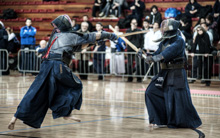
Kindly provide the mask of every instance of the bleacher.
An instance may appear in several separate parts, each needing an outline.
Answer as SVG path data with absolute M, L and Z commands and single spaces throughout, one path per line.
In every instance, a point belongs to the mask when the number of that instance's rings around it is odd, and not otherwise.
M 14 29 L 15 33 L 19 33 L 21 27 L 25 25 L 26 18 L 31 18 L 33 22 L 33 26 L 37 28 L 37 36 L 36 34 L 37 43 L 43 39 L 47 39 L 47 35 L 51 33 L 53 27 L 49 24 L 53 19 L 62 14 L 68 14 L 71 18 L 73 17 L 77 19 L 77 24 L 80 24 L 82 20 L 81 17 L 84 15 L 88 15 L 93 25 L 97 22 L 102 22 L 104 26 L 111 24 L 112 26 L 116 25 L 119 19 L 92 19 L 92 9 L 94 0 L 67 0 L 69 1 L 62 0 L 55 2 L 44 2 L 41 0 L 33 0 L 35 1 L 27 0 L 0 0 L 0 15 L 2 15 L 2 11 L 9 8 L 13 9 L 17 12 L 18 18 L 16 19 L 7 19 L 9 20 L 0 19 L 2 21 L 3 21 L 6 27 L 9 26 Z M 158 9 L 161 13 L 164 18 L 164 13 L 167 8 L 173 7 L 183 12 L 185 7 L 189 0 L 141 0 L 145 2 L 146 9 L 145 12 L 145 16 L 150 14 L 150 9 L 152 5 L 157 5 Z M 209 5 L 214 5 L 215 0 L 200 0 L 198 1 L 202 6 Z M 195 17 L 193 20 L 193 25 L 199 20 Z M 126 13 L 130 14 L 131 11 L 127 10 Z M 127 0 L 130 4 L 133 0 Z M 126 29 L 120 30 L 124 32 Z M 108 29 L 105 30 L 109 31 Z

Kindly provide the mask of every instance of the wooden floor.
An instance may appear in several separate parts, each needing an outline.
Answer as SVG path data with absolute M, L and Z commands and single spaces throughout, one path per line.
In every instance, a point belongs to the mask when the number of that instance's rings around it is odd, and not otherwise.
M 14 130 L 8 130 L 7 125 L 16 110 L 17 106 L 33 81 L 35 77 L 33 76 L 28 76 L 24 77 L 17 75 L 12 75 L 10 76 L 4 76 L 0 77 L 0 138 L 21 137 L 44 138 L 56 138 L 60 137 L 67 138 L 90 138 L 94 137 L 99 138 L 163 138 L 198 138 L 198 133 L 190 129 L 179 129 L 157 128 L 150 128 L 149 125 L 147 112 L 144 100 L 144 90 L 148 85 L 149 82 L 139 83 L 134 82 L 132 83 L 127 83 L 121 77 L 106 78 L 105 81 L 97 81 L 97 77 L 90 77 L 88 81 L 83 81 L 84 88 L 83 91 L 83 104 L 80 111 L 73 111 L 76 117 L 81 118 L 82 122 L 81 123 L 63 120 L 62 118 L 54 120 L 52 118 L 51 111 L 48 111 L 47 115 L 40 129 L 34 129 L 25 125 L 19 120 L 18 120 Z M 213 82 L 210 87 L 205 87 L 205 84 L 201 84 L 199 81 L 190 86 L 191 90 L 197 92 L 205 92 L 205 94 L 195 93 L 192 94 L 193 102 L 202 120 L 203 124 L 199 129 L 201 131 L 205 134 L 207 138 L 216 138 L 220 137 L 220 95 L 220 82 Z

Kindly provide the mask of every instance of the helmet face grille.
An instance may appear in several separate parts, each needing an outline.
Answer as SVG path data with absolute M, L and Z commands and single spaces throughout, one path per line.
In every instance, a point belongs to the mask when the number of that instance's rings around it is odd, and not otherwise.
M 71 20 L 68 15 L 61 15 L 59 16 L 51 22 L 54 23 L 61 32 L 65 32 L 70 30 L 72 28 L 72 24 Z
M 164 34 L 165 32 L 174 31 L 178 30 L 179 26 L 179 22 L 173 19 L 166 19 L 168 20 L 164 20 L 161 24 L 161 33 Z

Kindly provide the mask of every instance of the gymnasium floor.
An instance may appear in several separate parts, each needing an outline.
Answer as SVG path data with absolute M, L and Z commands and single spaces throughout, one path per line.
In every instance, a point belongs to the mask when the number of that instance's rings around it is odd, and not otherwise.
M 18 120 L 14 130 L 8 130 L 7 126 L 11 118 L 15 112 L 17 106 L 33 81 L 35 76 L 28 76 L 24 77 L 17 75 L 13 75 L 11 76 L 4 76 L 0 77 L 0 138 L 22 137 L 39 138 L 56 138 L 60 137 L 67 138 L 90 138 L 94 137 L 99 138 L 175 138 L 198 138 L 199 134 L 195 131 L 190 129 L 180 129 L 156 128 L 149 127 L 147 111 L 145 106 L 144 97 L 144 92 L 149 82 L 139 83 L 134 82 L 130 83 L 123 81 L 121 77 L 106 78 L 106 81 L 97 81 L 97 77 L 90 77 L 88 81 L 83 81 L 84 86 L 83 95 L 84 98 L 82 107 L 80 111 L 74 110 L 74 115 L 82 120 L 80 123 L 62 119 L 62 118 L 54 120 L 52 118 L 51 112 L 49 109 L 41 129 L 34 129 L 25 125 L 19 120 Z M 201 84 L 199 81 L 190 85 L 193 102 L 202 120 L 203 124 L 199 129 L 201 131 L 205 134 L 207 138 L 216 138 L 220 137 L 220 82 L 213 82 L 210 87 L 205 87 L 205 84 Z

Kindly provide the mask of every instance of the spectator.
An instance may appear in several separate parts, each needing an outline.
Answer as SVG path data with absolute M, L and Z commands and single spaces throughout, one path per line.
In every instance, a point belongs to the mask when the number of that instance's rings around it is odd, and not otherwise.
M 216 0 L 213 8 L 213 16 L 215 21 L 219 21 L 220 19 L 219 20 L 220 12 L 220 0 Z
M 134 2 L 132 2 L 130 6 L 130 10 L 132 10 L 132 14 L 127 17 L 130 19 L 136 18 L 137 20 L 138 26 L 141 26 L 142 22 L 142 18 L 144 17 L 145 3 L 139 0 L 134 0 Z
M 213 46 L 213 30 L 212 29 L 208 27 L 206 23 L 202 23 L 201 26 L 202 27 L 203 27 L 205 31 L 206 31 L 209 36 L 211 46 Z
M 149 21 L 150 19 L 150 27 L 153 27 L 154 22 L 158 22 L 159 24 L 160 25 L 162 21 L 162 16 L 160 12 L 158 11 L 158 7 L 155 5 L 154 4 L 151 8 L 151 13 Z
M 88 76 L 87 73 L 88 75 L 89 64 L 90 54 L 88 54 L 84 53 L 90 50 L 88 49 L 85 49 L 81 50 L 81 53 L 76 53 L 75 56 L 77 60 L 78 58 L 79 62 L 78 70 L 80 74 L 81 75 L 79 75 L 81 79 L 86 80 L 87 80 Z M 89 25 L 87 22 L 82 22 L 81 25 L 81 29 L 77 31 L 79 32 L 82 33 L 89 33 L 88 29 Z
M 0 20 L 0 50 L 7 50 L 8 44 L 8 34 L 6 30 L 5 29 L 4 25 Z M 7 68 L 7 61 L 6 63 L 7 59 L 7 56 L 5 51 L 0 51 L 0 57 L 1 55 L 0 60 L 0 70 L 6 70 Z M 2 72 L 2 75 L 7 75 L 9 74 L 9 70 L 5 71 L 7 72 Z
M 72 26 L 73 24 L 72 30 L 75 31 L 79 30 L 80 28 L 81 27 L 77 24 L 76 23 L 76 19 L 72 19 Z
M 216 21 L 218 26 L 217 27 L 217 31 L 219 35 L 220 31 L 220 0 L 216 0 L 215 5 L 214 3 L 213 11 L 214 21 Z
M 149 29 L 151 30 L 146 34 L 144 42 L 144 45 L 145 43 L 144 47 L 147 51 L 147 53 L 154 52 L 158 49 L 159 42 L 155 42 L 152 40 L 156 40 L 161 38 L 162 36 L 160 29 L 159 24 L 158 22 L 155 22 L 153 26 L 153 29 Z
M 118 74 L 125 73 L 125 67 L 124 54 L 120 52 L 123 52 L 125 50 L 126 46 L 124 41 L 120 38 L 118 38 L 118 40 L 114 42 L 112 41 L 110 41 L 111 48 L 111 52 L 110 69 L 110 73 L 113 74 Z M 119 32 L 119 25 L 118 27 L 116 24 L 115 29 L 119 35 L 124 34 L 121 32 Z M 120 53 L 117 53 L 118 52 Z
M 205 17 L 200 17 L 198 21 L 194 27 L 193 30 L 194 33 L 199 25 L 200 26 L 201 23 L 205 23 L 206 22 Z
M 108 17 L 108 16 L 110 12 L 111 6 L 112 8 L 113 0 L 106 0 L 106 4 L 104 8 L 99 15 L 100 16 L 102 17 L 103 15 L 103 18 Z
M 128 56 L 127 71 L 129 76 L 128 78 L 128 82 L 132 82 L 133 80 L 132 73 L 133 75 L 134 70 L 133 65 L 133 61 L 135 61 L 136 69 L 136 75 L 144 75 L 145 72 L 143 66 L 144 68 L 144 61 L 143 59 L 139 59 L 139 58 L 134 55 L 136 54 L 129 54 L 129 52 L 135 52 L 131 47 L 127 47 Z M 141 48 L 142 50 L 144 41 L 143 36 L 143 34 L 135 34 L 137 35 L 128 36 L 127 39 L 136 46 L 138 47 L 136 48 Z M 133 18 L 135 19 L 132 19 L 130 25 L 132 26 L 128 29 L 127 29 L 126 33 L 130 33 L 138 31 L 142 31 L 141 30 L 137 28 L 138 22 L 137 24 L 137 19 Z M 142 82 L 142 77 L 138 76 L 140 77 L 137 77 L 137 82 Z
M 92 16 L 95 17 L 96 17 L 96 12 L 99 11 L 101 12 L 104 6 L 104 4 L 103 0 L 95 0 L 92 11 Z
M 150 25 L 150 21 L 147 19 L 146 18 L 143 22 L 143 25 L 142 30 L 147 31 L 149 32 L 150 30 L 149 29 Z M 145 35 L 146 35 L 146 34 L 145 33 Z
M 191 18 L 198 17 L 199 17 L 199 12 L 201 8 L 201 6 L 198 2 L 197 4 L 197 0 L 189 0 L 189 3 L 186 5 L 185 10 L 185 14 L 186 16 Z
M 200 17 L 199 20 L 193 29 L 193 42 L 195 39 L 195 37 L 197 33 L 197 29 L 202 23 L 206 23 L 206 21 L 204 17 Z
M 115 0 L 113 1 L 112 10 L 112 14 L 117 17 L 121 17 L 122 6 L 123 6 L 126 1 L 127 0 Z
M 200 75 L 196 77 L 199 79 L 210 79 L 211 77 L 212 66 L 210 64 L 212 60 L 211 59 L 208 55 L 211 51 L 210 50 L 211 43 L 210 42 L 209 35 L 208 35 L 203 27 L 198 27 L 197 29 L 197 33 L 198 33 L 195 40 L 193 49 L 192 50 L 192 57 L 194 57 L 194 53 L 195 53 L 197 49 L 199 55 L 200 54 L 205 54 L 204 58 L 201 56 L 199 56 L 198 61 L 198 75 Z M 210 81 L 206 81 L 206 86 L 210 86 Z
M 9 27 L 7 27 L 6 30 L 8 34 L 8 45 L 7 49 L 9 53 L 9 54 L 13 54 L 17 55 L 18 50 L 20 47 L 20 43 L 15 34 L 13 31 L 14 30 Z
M 220 41 L 219 40 L 219 38 L 218 25 L 216 21 L 214 21 L 213 16 L 210 14 L 208 14 L 205 19 L 208 26 L 210 30 L 211 28 L 213 31 L 213 38 L 214 42 Z
M 24 70 L 33 70 L 34 68 L 35 63 L 34 58 L 35 54 L 32 52 L 28 52 L 28 50 L 32 50 L 35 49 L 35 41 L 36 43 L 35 36 L 37 31 L 35 30 L 37 29 L 31 26 L 32 22 L 33 21 L 29 18 L 27 18 L 26 21 L 26 26 L 22 27 L 20 32 L 21 42 L 21 49 L 26 51 L 21 52 L 22 59 L 21 60 L 21 68 L 19 69 Z
M 103 76 L 105 72 L 104 73 L 105 57 L 105 53 L 95 53 L 98 52 L 105 52 L 106 48 L 105 41 L 99 41 L 97 46 L 96 44 L 94 47 L 93 53 L 94 51 L 93 61 L 93 65 L 95 71 L 97 71 L 95 72 L 99 74 L 98 79 L 99 80 L 103 80 Z M 103 27 L 102 23 L 98 22 L 97 24 L 96 22 L 96 31 L 102 33 L 103 31 Z
M 161 38 L 162 36 L 160 29 L 159 24 L 158 22 L 154 22 L 153 29 L 152 29 L 145 35 L 144 44 L 144 49 L 146 49 L 147 53 L 154 53 L 158 48 L 160 42 L 155 42 L 152 40 L 157 40 Z M 151 74 L 156 75 L 159 71 L 159 65 L 158 63 L 154 63 L 153 69 L 151 73 Z
M 42 53 L 46 51 L 47 51 L 47 46 L 46 48 L 47 44 L 46 40 L 41 40 L 38 47 L 37 45 L 35 48 L 37 52 L 41 54 Z
M 83 22 L 87 22 L 89 24 L 88 31 L 91 32 L 93 31 L 93 26 L 91 22 L 90 23 L 88 15 L 85 15 L 82 17 L 83 21 Z
M 186 16 L 182 16 L 180 20 L 180 28 L 181 32 L 182 32 L 187 40 L 192 39 L 191 30 L 192 25 L 192 21 L 191 18 L 187 18 Z
M 20 48 L 20 43 L 12 29 L 9 27 L 7 27 L 6 30 L 8 34 L 8 45 L 7 49 L 9 54 L 9 69 L 16 70 L 17 68 L 17 55 L 18 51 Z
M 47 46 L 46 48 L 47 44 L 46 40 L 41 40 L 38 46 L 35 47 L 36 52 L 37 52 L 35 56 L 36 61 L 35 62 L 35 68 L 36 70 L 40 70 L 41 60 L 42 62 L 41 57 L 42 59 L 42 54 L 45 54 L 43 53 L 47 51 Z M 32 73 L 32 75 L 36 75 L 39 73 Z

